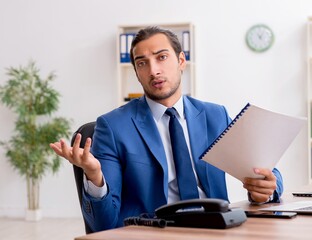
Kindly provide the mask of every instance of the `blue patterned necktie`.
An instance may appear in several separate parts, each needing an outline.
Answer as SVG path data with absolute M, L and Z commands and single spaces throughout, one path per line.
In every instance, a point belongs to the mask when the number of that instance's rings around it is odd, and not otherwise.
M 182 127 L 179 122 L 176 116 L 176 110 L 173 108 L 168 108 L 165 113 L 170 116 L 169 127 L 170 136 L 173 155 L 175 165 L 176 173 L 180 196 L 181 200 L 192 199 L 199 198 L 199 196 L 197 188 L 197 184 L 193 170 L 190 156 Z

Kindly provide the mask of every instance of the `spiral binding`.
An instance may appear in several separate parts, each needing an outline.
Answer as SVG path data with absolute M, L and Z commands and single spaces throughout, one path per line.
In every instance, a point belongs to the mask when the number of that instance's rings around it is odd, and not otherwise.
M 247 110 L 251 105 L 252 104 L 248 103 L 247 104 L 231 122 L 227 127 L 214 141 L 200 157 L 201 158 L 202 158 L 218 143 L 226 134 L 235 124 L 239 119 Z

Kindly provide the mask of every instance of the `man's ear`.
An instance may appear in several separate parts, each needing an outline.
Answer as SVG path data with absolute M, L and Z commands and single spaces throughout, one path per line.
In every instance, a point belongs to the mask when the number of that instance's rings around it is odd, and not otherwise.
M 183 51 L 181 51 L 178 58 L 181 71 L 183 71 L 185 69 L 186 65 L 186 60 L 185 55 Z

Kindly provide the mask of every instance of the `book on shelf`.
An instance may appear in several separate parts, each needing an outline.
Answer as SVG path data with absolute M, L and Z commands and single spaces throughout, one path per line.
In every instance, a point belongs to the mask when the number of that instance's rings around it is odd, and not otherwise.
M 182 49 L 185 55 L 186 60 L 189 61 L 190 59 L 190 35 L 189 31 L 183 31 L 182 34 Z
M 133 99 L 138 98 L 144 95 L 142 94 L 144 93 L 129 93 L 127 97 L 124 98 L 124 101 L 129 101 Z
M 124 33 L 120 34 L 120 50 L 119 48 L 120 54 L 120 62 L 123 63 L 128 63 L 131 61 L 130 58 L 130 51 L 132 42 L 135 36 L 135 33 Z
M 125 34 L 120 34 L 120 50 L 119 48 L 120 54 L 120 62 L 123 63 L 128 62 L 127 55 L 127 35 Z

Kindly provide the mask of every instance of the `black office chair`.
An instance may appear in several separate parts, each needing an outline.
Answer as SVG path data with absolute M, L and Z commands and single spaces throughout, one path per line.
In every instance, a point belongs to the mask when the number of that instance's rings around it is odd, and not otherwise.
M 78 129 L 73 135 L 71 141 L 71 147 L 73 144 L 77 133 L 80 133 L 82 136 L 80 144 L 80 148 L 84 148 L 85 142 L 88 137 L 92 138 L 94 132 L 94 128 L 96 124 L 96 122 L 90 122 L 85 124 L 78 128 Z M 73 165 L 74 174 L 75 178 L 76 185 L 79 199 L 80 207 L 82 206 L 82 197 L 83 177 L 83 170 L 79 167 Z M 88 234 L 93 232 L 87 223 L 84 218 L 85 230 L 86 234 Z

